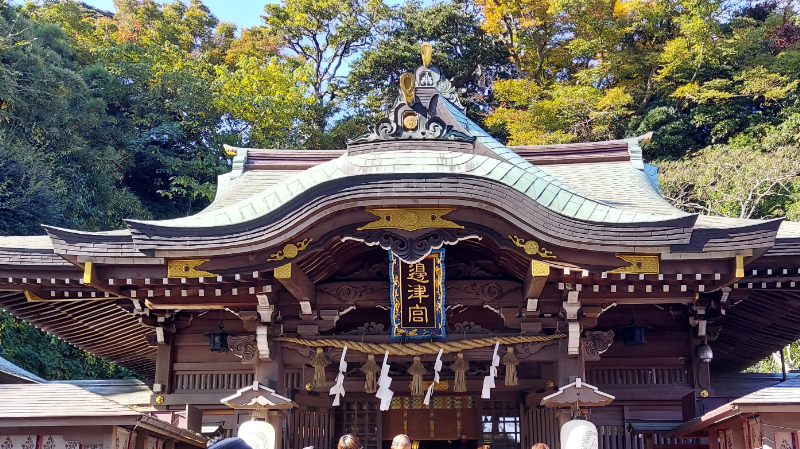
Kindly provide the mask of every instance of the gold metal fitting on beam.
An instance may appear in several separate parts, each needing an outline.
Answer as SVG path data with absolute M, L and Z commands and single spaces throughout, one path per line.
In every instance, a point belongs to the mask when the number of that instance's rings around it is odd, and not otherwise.
M 291 259 L 296 257 L 299 253 L 301 251 L 307 248 L 307 247 L 313 240 L 311 237 L 295 243 L 289 243 L 284 246 L 283 249 L 271 255 L 266 261 L 278 261 L 286 259 L 286 258 Z
M 628 255 L 616 254 L 617 257 L 629 263 L 631 265 L 608 271 L 608 273 L 643 274 L 659 274 L 659 256 L 655 255 Z
M 543 247 L 539 246 L 538 242 L 531 240 L 527 241 L 515 235 L 508 235 L 507 237 L 518 247 L 522 247 L 526 254 L 531 255 L 537 255 L 544 258 L 551 258 L 555 259 L 556 257 L 552 252 Z
M 407 231 L 414 231 L 426 228 L 441 228 L 464 229 L 464 227 L 441 217 L 456 209 L 452 208 L 417 208 L 413 209 L 366 209 L 366 211 L 381 218 L 358 228 L 358 230 L 387 229 L 399 229 Z
M 211 259 L 205 259 L 183 260 L 176 259 L 167 261 L 168 278 L 191 278 L 210 277 L 217 276 L 217 274 L 201 270 L 197 270 L 196 267 L 210 260 Z

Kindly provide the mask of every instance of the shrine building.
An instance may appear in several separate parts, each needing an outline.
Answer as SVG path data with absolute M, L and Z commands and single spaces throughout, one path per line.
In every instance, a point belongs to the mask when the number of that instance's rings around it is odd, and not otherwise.
M 392 437 L 405 432 L 419 449 L 527 449 L 539 441 L 561 449 L 560 431 L 577 411 L 595 425 L 599 449 L 775 449 L 770 417 L 754 408 L 709 430 L 698 419 L 711 410 L 779 381 L 740 372 L 800 337 L 800 225 L 781 220 L 749 220 L 689 214 L 673 207 L 660 196 L 655 168 L 643 163 L 641 144 L 648 136 L 601 142 L 507 148 L 471 121 L 448 79 L 430 64 L 429 53 L 420 67 L 400 78 L 402 97 L 384 117 L 338 152 L 232 148 L 232 171 L 219 177 L 217 196 L 207 208 L 194 216 L 158 221 L 128 220 L 123 231 L 88 232 L 44 226 L 48 235 L 0 237 L 0 307 L 61 339 L 139 374 L 152 391 L 147 408 L 160 412 L 200 409 L 203 422 L 232 437 L 251 422 L 270 430 L 270 446 L 276 449 L 333 449 L 342 433 L 357 434 L 365 449 L 388 449 Z M 0 443 L 24 430 L 0 416 Z M 122 433 L 148 436 L 145 428 L 117 422 Z M 63 427 L 27 429 L 41 436 L 64 432 Z M 109 440 L 78 442 L 113 449 L 119 446 Z

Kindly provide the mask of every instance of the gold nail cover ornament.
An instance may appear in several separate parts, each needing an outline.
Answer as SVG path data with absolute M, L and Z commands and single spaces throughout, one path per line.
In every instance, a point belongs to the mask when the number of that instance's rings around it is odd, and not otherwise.
M 402 74 L 400 78 L 400 88 L 403 94 L 407 104 L 410 106 L 414 104 L 415 86 L 415 78 L 413 74 L 407 72 Z
M 421 53 L 424 66 L 429 67 L 431 62 L 433 50 L 432 46 L 429 42 L 421 43 Z

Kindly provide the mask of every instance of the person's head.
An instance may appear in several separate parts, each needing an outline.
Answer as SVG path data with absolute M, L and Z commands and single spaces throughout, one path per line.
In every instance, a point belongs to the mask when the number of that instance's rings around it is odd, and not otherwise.
M 338 445 L 338 449 L 362 449 L 361 443 L 358 437 L 354 435 L 350 434 L 344 434 L 339 440 Z
M 400 434 L 393 438 L 391 445 L 392 449 L 411 449 L 412 443 L 411 439 L 407 435 L 403 434 Z
M 533 445 L 531 449 L 549 449 L 548 445 L 547 445 L 543 443 L 537 443 Z

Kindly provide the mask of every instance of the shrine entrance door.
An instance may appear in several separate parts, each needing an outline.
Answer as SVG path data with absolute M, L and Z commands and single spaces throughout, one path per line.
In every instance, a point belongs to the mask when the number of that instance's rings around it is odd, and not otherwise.
M 394 435 L 405 434 L 416 443 L 417 449 L 477 449 L 481 435 L 479 421 L 479 415 L 475 398 L 471 396 L 433 396 L 430 406 L 424 406 L 422 397 L 393 397 L 390 409 L 382 413 L 383 441 L 383 449 L 388 449 Z

